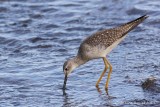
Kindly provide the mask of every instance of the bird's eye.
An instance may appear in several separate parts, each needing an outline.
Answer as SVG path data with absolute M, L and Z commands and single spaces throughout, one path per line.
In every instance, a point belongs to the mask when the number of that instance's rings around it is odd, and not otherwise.
M 65 71 L 69 70 L 67 69 L 69 68 L 65 68 Z

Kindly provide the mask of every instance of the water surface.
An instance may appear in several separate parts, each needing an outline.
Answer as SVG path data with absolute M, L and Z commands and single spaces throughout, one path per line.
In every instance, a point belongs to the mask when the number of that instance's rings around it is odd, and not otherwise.
M 58 107 L 62 106 L 67 107 L 82 107 L 87 106 L 91 107 L 120 106 L 160 106 L 160 93 L 143 90 L 140 83 L 152 75 L 157 78 L 160 76 L 160 29 L 160 0 L 155 0 L 151 1 L 139 0 L 126 1 L 124 0 L 101 0 L 97 1 L 79 0 L 26 0 L 0 0 L 0 106 L 3 107 L 15 106 L 24 107 L 50 107 L 54 106 Z M 99 87 L 99 91 L 96 89 L 95 84 L 99 77 L 104 67 L 102 59 L 93 60 L 75 70 L 69 77 L 65 94 L 64 94 L 62 90 L 64 75 L 62 69 L 64 61 L 76 55 L 79 46 L 82 40 L 97 31 L 104 29 L 113 27 L 132 20 L 139 17 L 147 13 L 150 17 L 133 31 L 129 33 L 126 39 L 115 49 L 107 56 L 113 66 L 113 72 L 111 76 L 111 80 L 109 86 L 109 97 L 105 92 L 104 87 L 107 75 L 103 79 Z

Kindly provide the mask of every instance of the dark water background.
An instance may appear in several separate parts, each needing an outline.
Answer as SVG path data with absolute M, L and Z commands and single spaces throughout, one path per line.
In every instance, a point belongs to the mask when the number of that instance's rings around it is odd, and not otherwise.
M 67 107 L 82 107 L 87 106 L 91 107 L 116 106 L 134 107 L 141 106 L 160 106 L 160 93 L 156 91 L 147 91 L 142 89 L 141 84 L 142 81 L 151 76 L 159 78 L 160 74 L 160 0 L 77 0 L 0 0 L 0 107 L 11 107 L 15 106 L 24 107 L 58 107 L 62 106 Z M 128 37 L 114 50 L 109 54 L 108 58 L 113 66 L 113 72 L 111 76 L 111 80 L 109 86 L 109 93 L 110 97 L 107 95 L 104 89 L 106 78 L 103 78 L 100 85 L 100 92 L 95 88 L 95 84 L 101 73 L 104 67 L 102 59 L 99 59 L 91 61 L 77 69 L 71 74 L 68 80 L 66 93 L 64 96 L 62 89 L 64 75 L 62 70 L 62 66 L 65 60 L 75 55 L 82 40 L 96 31 L 116 26 L 134 19 L 147 13 L 150 17 L 133 31 L 129 33 Z

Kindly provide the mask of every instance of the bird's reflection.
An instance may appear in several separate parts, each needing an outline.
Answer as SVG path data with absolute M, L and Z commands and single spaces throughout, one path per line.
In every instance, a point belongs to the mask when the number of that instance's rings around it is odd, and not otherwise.
M 68 104 L 69 98 L 68 100 L 68 95 L 65 90 L 66 89 L 62 89 L 63 94 L 64 98 L 64 101 L 62 102 L 64 102 L 62 107 L 64 107 L 68 106 L 69 102 Z
M 73 97 L 69 96 L 70 95 L 66 92 L 67 91 L 62 89 L 63 95 L 63 100 L 64 98 L 62 107 L 73 107 L 71 106 L 75 107 L 79 106 L 74 102 L 73 103 L 72 98 Z
M 103 99 L 101 100 L 108 99 L 104 101 L 106 101 L 105 104 L 105 105 L 109 106 L 113 106 L 114 104 L 113 103 L 113 99 L 117 98 L 112 96 L 111 96 L 108 91 L 108 89 L 106 89 L 102 91 L 101 90 L 98 85 L 97 87 L 96 85 L 96 88 L 99 94 L 99 97 Z
M 107 102 L 104 104 L 111 106 L 113 106 L 113 102 L 112 104 L 114 98 L 115 98 L 117 97 L 110 96 L 108 92 L 108 90 L 103 90 L 103 91 L 97 86 L 96 88 L 99 94 L 99 97 L 103 99 L 101 100 L 107 99 Z M 64 101 L 63 99 L 63 106 L 61 107 L 67 107 L 65 106 L 69 107 L 75 105 L 73 106 L 77 106 L 77 104 L 76 103 L 72 101 L 72 95 L 67 95 L 69 94 L 65 91 L 69 91 L 67 90 L 62 89 L 63 97 Z
M 64 89 L 62 89 L 63 95 L 63 96 L 67 96 L 66 90 Z
M 111 100 L 112 99 L 117 98 L 115 97 L 110 95 L 107 88 L 106 90 L 105 88 L 105 92 L 107 96 L 106 97 Z M 98 87 L 100 86 L 96 86 L 96 88 L 99 94 L 102 95 L 102 92 L 100 88 Z M 103 95 L 104 95 L 104 94 L 103 93 Z

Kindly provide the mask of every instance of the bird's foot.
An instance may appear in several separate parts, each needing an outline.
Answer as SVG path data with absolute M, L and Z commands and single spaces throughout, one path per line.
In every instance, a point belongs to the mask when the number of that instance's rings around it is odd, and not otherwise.
M 96 85 L 97 90 L 100 94 L 101 92 L 101 91 L 98 85 Z
M 107 95 L 109 95 L 108 92 L 108 87 L 105 87 L 105 92 L 106 90 Z

